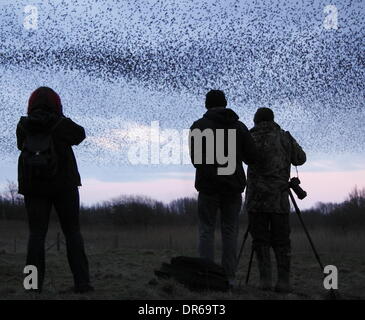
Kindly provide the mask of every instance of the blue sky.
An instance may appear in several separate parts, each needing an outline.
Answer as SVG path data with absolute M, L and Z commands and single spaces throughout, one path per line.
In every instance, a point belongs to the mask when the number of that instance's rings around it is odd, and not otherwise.
M 91 203 L 128 191 L 128 182 L 131 190 L 165 200 L 194 193 L 192 187 L 193 171 L 191 165 L 163 166 L 131 166 L 126 156 L 130 141 L 122 133 L 129 128 L 145 128 L 152 121 L 159 121 L 162 129 L 185 129 L 204 113 L 204 95 L 210 88 L 220 88 L 226 92 L 230 106 L 238 113 L 242 121 L 251 127 L 253 114 L 258 107 L 269 106 L 274 110 L 278 124 L 293 134 L 307 152 L 309 162 L 301 169 L 308 186 L 316 192 L 304 205 L 309 206 L 318 201 L 341 201 L 353 185 L 365 186 L 364 145 L 365 141 L 364 72 L 364 1 L 331 2 L 338 10 L 338 30 L 326 30 L 323 26 L 325 1 L 265 1 L 257 1 L 250 4 L 242 1 L 56 1 L 0 1 L 0 72 L 0 103 L 1 153 L 0 183 L 16 179 L 16 151 L 14 132 L 17 120 L 25 111 L 27 100 L 31 92 L 40 85 L 47 85 L 58 91 L 61 96 L 66 114 L 87 128 L 88 140 L 75 149 L 84 181 L 83 202 Z M 39 15 L 38 29 L 31 31 L 23 28 L 24 6 L 31 4 L 37 6 Z M 336 177 L 346 182 L 326 194 L 324 180 Z M 157 187 L 151 190 L 153 181 Z

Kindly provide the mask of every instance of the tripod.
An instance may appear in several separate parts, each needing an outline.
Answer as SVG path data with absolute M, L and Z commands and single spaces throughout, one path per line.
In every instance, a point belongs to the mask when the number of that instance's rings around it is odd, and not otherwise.
M 304 223 L 301 212 L 298 206 L 292 193 L 290 187 L 289 189 L 289 195 L 294 207 L 301 224 L 305 232 L 311 246 L 312 250 L 319 265 L 321 269 L 322 274 L 324 270 L 324 266 L 315 247 L 310 235 Z M 337 299 L 335 292 L 333 288 L 331 288 L 329 292 L 330 294 L 330 299 L 335 300 Z
M 245 244 L 247 240 L 250 229 L 250 224 L 248 224 L 248 226 L 244 235 L 242 244 L 240 248 L 239 254 L 237 258 L 237 261 L 236 270 L 238 270 L 239 262 L 241 258 Z M 246 285 L 248 282 L 249 276 L 251 268 L 254 253 L 254 249 L 252 248 L 250 256 L 249 264 L 246 279 Z M 241 279 L 239 282 L 239 287 L 241 287 Z
M 324 269 L 324 265 L 323 265 L 316 249 L 313 242 L 311 237 L 304 223 L 301 212 L 292 193 L 290 189 L 289 190 L 289 195 L 294 207 L 300 222 L 303 228 L 311 246 L 313 252 L 317 261 L 318 262 L 321 269 L 321 271 L 322 273 Z
M 324 266 L 315 247 L 311 237 L 305 224 L 303 220 L 301 212 L 298 206 L 290 188 L 288 190 L 289 196 L 294 207 L 297 215 L 306 235 L 316 259 L 321 269 L 322 273 L 324 269 Z M 238 257 L 237 266 L 237 270 L 238 268 L 239 260 L 240 260 L 246 240 L 247 240 L 250 226 L 249 224 L 248 227 L 245 233 Z M 246 285 L 248 284 L 254 253 L 254 249 L 252 246 L 250 257 L 247 273 L 246 278 Z M 331 289 L 330 292 L 333 298 L 335 298 L 335 295 L 333 289 Z M 240 280 L 239 286 L 241 286 L 241 282 Z

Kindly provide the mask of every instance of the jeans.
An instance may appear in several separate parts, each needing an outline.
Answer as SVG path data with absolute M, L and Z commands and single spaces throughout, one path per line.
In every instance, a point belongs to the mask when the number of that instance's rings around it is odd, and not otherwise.
M 48 229 L 50 214 L 53 205 L 59 217 L 60 224 L 66 240 L 67 256 L 70 267 L 74 277 L 74 282 L 76 287 L 86 285 L 90 283 L 88 261 L 85 253 L 83 239 L 80 231 L 79 214 L 79 192 L 77 188 L 49 197 L 26 195 L 24 198 L 28 219 L 30 232 L 29 237 L 26 264 L 36 266 L 38 270 L 38 277 L 39 281 L 38 286 L 42 290 L 45 271 L 45 241 Z
M 214 261 L 214 242 L 216 219 L 218 209 L 220 209 L 221 228 L 222 240 L 222 265 L 228 278 L 234 278 L 236 270 L 237 258 L 238 221 L 242 203 L 242 197 L 240 193 L 232 194 L 207 194 L 200 192 L 198 198 L 199 232 L 199 251 L 200 257 Z

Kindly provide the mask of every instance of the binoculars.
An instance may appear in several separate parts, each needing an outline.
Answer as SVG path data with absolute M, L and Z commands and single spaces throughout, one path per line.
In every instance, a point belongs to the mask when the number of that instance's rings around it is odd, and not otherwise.
M 303 190 L 300 186 L 300 182 L 299 178 L 295 177 L 293 178 L 291 178 L 289 182 L 289 186 L 295 193 L 300 200 L 304 199 L 307 195 L 307 192 Z

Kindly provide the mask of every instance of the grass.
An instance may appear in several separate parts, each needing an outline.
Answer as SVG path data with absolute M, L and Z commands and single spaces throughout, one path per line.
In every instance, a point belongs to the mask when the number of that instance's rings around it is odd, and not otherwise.
M 84 226 L 83 233 L 90 264 L 90 269 L 95 292 L 87 295 L 61 294 L 60 291 L 72 286 L 72 277 L 68 266 L 63 243 L 59 252 L 53 246 L 47 253 L 47 269 L 44 292 L 40 295 L 27 294 L 22 287 L 24 262 L 28 232 L 25 222 L 1 222 L 0 226 L 0 299 L 203 299 L 325 299 L 328 292 L 323 287 L 322 282 L 323 276 L 315 259 L 303 231 L 299 229 L 292 232 L 292 282 L 295 292 L 286 295 L 260 291 L 257 287 L 258 276 L 255 262 L 252 269 L 249 285 L 243 284 L 240 289 L 229 293 L 218 293 L 214 292 L 196 293 L 171 280 L 158 280 L 154 275 L 154 270 L 159 268 L 162 262 L 167 262 L 173 257 L 179 255 L 195 256 L 197 235 L 195 226 L 123 229 L 110 226 Z M 365 257 L 364 253 L 365 239 L 364 233 L 357 232 L 343 234 L 325 230 L 309 230 L 325 265 L 332 264 L 338 268 L 339 276 L 339 298 L 344 299 L 365 299 Z M 242 279 L 246 276 L 250 246 L 247 245 L 238 270 L 238 278 Z M 47 242 L 47 247 L 55 242 L 59 228 L 53 221 L 50 226 Z M 220 256 L 220 237 L 217 231 L 217 263 Z M 240 242 L 244 231 L 240 231 Z

